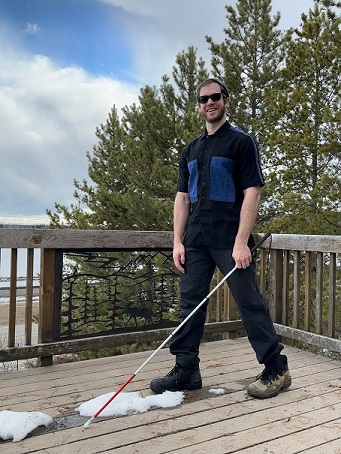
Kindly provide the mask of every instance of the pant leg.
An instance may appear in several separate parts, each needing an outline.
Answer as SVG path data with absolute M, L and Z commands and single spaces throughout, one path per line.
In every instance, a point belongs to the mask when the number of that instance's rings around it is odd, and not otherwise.
M 185 274 L 180 275 L 180 306 L 182 313 L 182 319 L 185 319 L 204 299 L 208 295 L 215 265 L 206 248 L 201 249 L 187 248 L 186 251 Z M 176 356 L 176 362 L 182 367 L 186 367 L 190 368 L 199 362 L 199 346 L 203 335 L 208 301 L 206 302 L 186 323 L 174 336 L 170 343 L 170 352 Z
M 255 277 L 255 270 L 254 261 L 247 269 L 237 269 L 227 280 L 230 289 L 238 308 L 250 342 L 256 354 L 258 361 L 262 364 L 270 362 L 277 357 L 283 348 L 279 341 L 273 325 L 268 306 L 260 292 Z M 224 250 L 210 249 L 213 258 L 219 269 L 225 276 L 235 265 L 232 255 L 232 250 Z

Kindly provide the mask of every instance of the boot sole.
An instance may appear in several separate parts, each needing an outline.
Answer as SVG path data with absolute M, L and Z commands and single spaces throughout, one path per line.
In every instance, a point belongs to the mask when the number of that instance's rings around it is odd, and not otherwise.
M 189 390 L 187 391 L 201 389 L 202 387 L 202 381 L 198 381 L 200 382 L 196 382 L 177 386 L 170 389 L 165 389 L 152 383 L 150 384 L 150 388 L 153 392 L 157 394 L 161 394 L 166 391 L 170 391 L 172 392 Z

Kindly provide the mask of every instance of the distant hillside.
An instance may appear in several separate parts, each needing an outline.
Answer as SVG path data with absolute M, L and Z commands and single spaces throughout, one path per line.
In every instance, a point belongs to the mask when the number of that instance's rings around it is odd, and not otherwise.
M 49 228 L 49 226 L 45 224 L 19 224 L 1 223 L 0 221 L 0 228 L 29 228 L 40 229 L 44 229 Z

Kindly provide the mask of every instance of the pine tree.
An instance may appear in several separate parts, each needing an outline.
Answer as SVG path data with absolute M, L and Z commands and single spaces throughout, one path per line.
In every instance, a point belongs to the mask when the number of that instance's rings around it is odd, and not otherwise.
M 127 133 L 125 162 L 127 167 L 128 173 L 127 177 L 129 182 L 127 196 L 125 201 L 131 223 L 130 228 L 146 230 L 169 229 L 171 224 L 171 197 L 173 193 L 176 179 L 176 158 L 173 148 L 175 138 L 174 129 L 174 122 L 160 99 L 158 90 L 148 86 L 141 90 L 139 101 L 139 106 L 125 107 L 123 124 Z
M 74 182 L 76 203 L 68 207 L 55 203 L 56 212 L 47 211 L 51 227 L 60 227 L 63 223 L 72 228 L 97 229 L 172 230 L 173 204 L 176 188 L 179 156 L 186 142 L 202 129 L 202 120 L 195 110 L 197 85 L 208 75 L 203 60 L 197 58 L 195 49 L 191 47 L 186 51 L 177 55 L 176 64 L 173 68 L 173 84 L 166 75 L 159 89 L 148 86 L 141 89 L 138 104 L 124 107 L 122 119 L 119 119 L 115 106 L 111 111 L 106 122 L 96 129 L 98 144 L 93 147 L 93 154 L 87 153 L 89 176 L 92 181 Z
M 236 9 L 229 5 L 226 6 L 228 27 L 224 30 L 226 37 L 222 43 L 218 44 L 213 42 L 212 38 L 206 37 L 212 51 L 212 64 L 214 76 L 221 78 L 226 84 L 230 94 L 229 119 L 233 125 L 254 136 L 259 145 L 265 177 L 267 183 L 262 192 L 262 203 L 255 230 L 264 231 L 263 222 L 266 218 L 269 202 L 277 186 L 269 179 L 269 165 L 268 154 L 273 153 L 267 142 L 267 130 L 271 122 L 269 106 L 269 100 L 265 94 L 270 90 L 276 91 L 278 88 L 280 71 L 285 62 L 286 44 L 290 38 L 290 33 L 281 31 L 278 27 L 280 23 L 280 12 L 271 17 L 272 9 L 271 0 L 239 0 L 236 5 Z
M 277 28 L 280 21 L 280 13 L 271 18 L 271 0 L 239 0 L 236 5 L 236 9 L 229 5 L 226 6 L 228 27 L 224 29 L 226 36 L 225 40 L 220 44 L 214 43 L 212 37 L 206 37 L 211 49 L 213 73 L 225 82 L 230 92 L 230 99 L 229 116 L 232 123 L 241 129 L 257 137 L 258 142 L 263 143 L 263 131 L 266 120 L 266 105 L 264 97 L 264 93 L 267 88 L 275 86 L 278 72 L 281 64 L 284 60 L 284 43 L 288 36 Z
M 340 106 L 340 55 L 341 51 L 340 18 L 330 7 L 330 2 L 326 0 L 322 6 L 316 1 L 313 8 L 306 14 L 302 14 L 302 28 L 295 31 L 296 35 L 289 44 L 286 66 L 281 73 L 281 90 L 269 91 L 269 116 L 272 122 L 269 126 L 267 139 L 270 146 L 269 162 L 271 169 L 269 179 L 275 190 L 266 208 L 268 219 L 264 227 L 279 233 L 340 234 L 341 180 Z
M 90 185 L 85 179 L 81 182 L 74 180 L 75 189 L 74 196 L 76 203 L 68 207 L 55 203 L 56 212 L 46 211 L 50 218 L 50 227 L 59 227 L 65 224 L 70 228 L 87 229 L 97 229 L 101 228 L 110 229 L 130 229 L 130 221 L 128 217 L 128 209 L 125 202 L 129 182 L 127 177 L 128 173 L 125 156 L 126 150 L 126 137 L 116 110 L 115 105 L 109 114 L 107 121 L 96 128 L 96 136 L 99 143 L 93 147 L 93 154 L 87 153 L 89 178 L 93 181 Z
M 204 122 L 201 115 L 196 108 L 197 101 L 196 92 L 198 85 L 204 80 L 210 76 L 205 67 L 205 63 L 202 58 L 197 59 L 197 52 L 193 47 L 189 47 L 186 51 L 179 53 L 176 58 L 176 66 L 173 67 L 172 75 L 174 84 L 164 84 L 162 89 L 164 92 L 164 96 L 166 103 L 170 101 L 175 105 L 175 123 L 177 142 L 177 147 L 179 156 L 185 145 L 201 132 L 204 126 Z M 171 98 L 167 97 L 166 92 L 172 93 Z

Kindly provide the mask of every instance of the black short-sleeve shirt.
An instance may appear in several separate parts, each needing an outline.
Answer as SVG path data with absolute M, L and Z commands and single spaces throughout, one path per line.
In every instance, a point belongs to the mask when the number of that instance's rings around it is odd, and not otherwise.
M 243 190 L 255 186 L 263 186 L 264 182 L 261 167 L 258 147 L 253 137 L 233 127 L 227 122 L 212 135 L 207 135 L 206 131 L 189 143 L 181 155 L 179 163 L 179 176 L 177 190 L 181 192 L 189 193 L 191 204 L 191 208 L 185 235 L 184 244 L 188 247 L 194 247 L 207 246 L 226 249 L 232 248 L 238 229 L 241 208 L 244 196 Z

